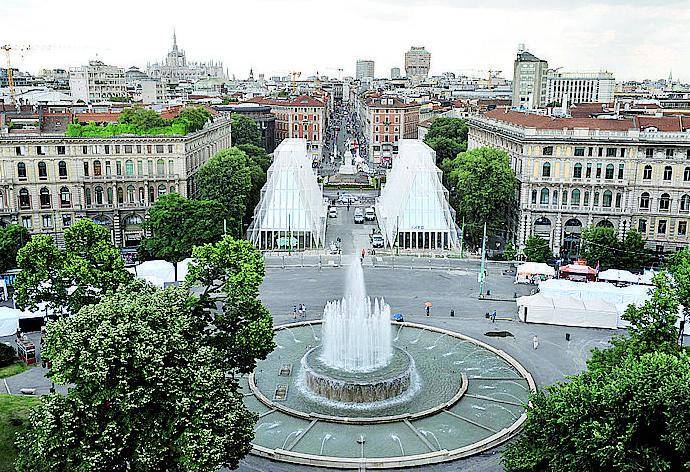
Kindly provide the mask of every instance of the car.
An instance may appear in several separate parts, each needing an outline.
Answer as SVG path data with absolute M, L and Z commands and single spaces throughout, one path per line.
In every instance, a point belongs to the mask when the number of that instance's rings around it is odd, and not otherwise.
M 338 214 L 337 208 L 333 206 L 331 206 L 328 211 L 328 217 L 331 218 L 337 218 Z
M 375 248 L 383 248 L 385 244 L 384 237 L 380 234 L 374 234 L 372 237 L 372 247 Z
M 376 216 L 374 208 L 370 207 L 368 208 L 366 208 L 364 214 L 366 220 L 369 221 L 374 221 L 376 218 Z
M 354 217 L 354 223 L 359 224 L 363 224 L 364 222 L 364 214 L 361 208 L 359 208 L 355 210 Z
M 347 194 L 342 194 L 337 200 L 343 204 L 353 204 L 357 203 L 357 199 L 354 195 L 345 193 Z

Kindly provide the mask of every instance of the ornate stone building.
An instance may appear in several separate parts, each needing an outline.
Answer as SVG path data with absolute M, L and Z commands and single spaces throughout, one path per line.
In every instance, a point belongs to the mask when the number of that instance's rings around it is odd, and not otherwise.
M 515 233 L 518 246 L 522 246 L 530 235 L 536 234 L 548 240 L 555 254 L 577 256 L 581 231 L 588 226 L 613 226 L 622 238 L 630 228 L 638 229 L 646 240 L 649 247 L 659 252 L 673 251 L 690 245 L 688 226 L 690 219 L 690 117 L 638 117 L 627 119 L 557 118 L 513 111 L 493 110 L 483 116 L 471 117 L 468 147 L 492 146 L 506 151 L 520 183 Z
M 54 236 L 58 244 L 62 243 L 64 229 L 80 218 L 89 218 L 105 226 L 111 231 L 113 243 L 120 248 L 137 246 L 143 234 L 141 223 L 145 220 L 147 208 L 160 196 L 174 191 L 186 197 L 194 193 L 194 176 L 200 166 L 218 151 L 231 146 L 231 126 L 228 119 L 223 118 L 207 124 L 204 129 L 186 136 L 122 136 L 97 138 L 69 137 L 62 135 L 32 134 L 9 134 L 0 136 L 0 225 L 11 223 L 21 224 L 35 234 L 42 233 Z
M 166 81 L 193 82 L 206 78 L 219 78 L 223 79 L 227 78 L 222 61 L 198 62 L 188 62 L 184 50 L 179 49 L 176 40 L 176 34 L 173 32 L 173 44 L 163 63 L 159 63 L 149 64 L 147 68 L 148 74 L 152 79 L 161 79 Z

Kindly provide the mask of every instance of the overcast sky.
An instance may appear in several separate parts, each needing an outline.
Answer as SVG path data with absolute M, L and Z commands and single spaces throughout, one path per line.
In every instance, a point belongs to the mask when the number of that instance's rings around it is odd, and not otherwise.
M 403 67 L 403 54 L 412 45 L 423 45 L 432 53 L 432 74 L 448 71 L 472 73 L 477 70 L 498 69 L 511 79 L 513 60 L 519 43 L 524 43 L 530 52 L 549 61 L 549 66 L 582 71 L 610 70 L 620 79 L 666 78 L 672 69 L 674 77 L 690 82 L 690 0 L 350 0 L 166 0 L 118 0 L 110 3 L 93 0 L 0 0 L 0 44 L 32 45 L 32 49 L 14 60 L 20 68 L 35 72 L 41 67 L 66 67 L 84 64 L 96 55 L 105 62 L 126 67 L 162 60 L 170 47 L 173 28 L 177 31 L 178 44 L 186 51 L 188 60 L 220 59 L 237 78 L 247 77 L 250 68 L 267 76 L 301 70 L 303 78 L 318 71 L 335 77 L 340 66 L 346 75 L 353 75 L 356 58 L 375 59 L 376 77 L 389 77 L 391 67 Z

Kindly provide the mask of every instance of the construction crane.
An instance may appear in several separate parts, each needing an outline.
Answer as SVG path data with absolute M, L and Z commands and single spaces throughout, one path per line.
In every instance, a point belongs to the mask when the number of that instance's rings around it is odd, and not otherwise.
M 14 84 L 12 64 L 11 55 L 13 51 L 24 52 L 28 51 L 30 48 L 30 46 L 13 46 L 9 44 L 1 45 L 0 49 L 5 53 L 7 66 L 8 86 L 9 84 L 10 97 L 13 105 L 16 107 L 17 103 Z
M 301 76 L 301 72 L 297 71 L 290 72 L 291 76 L 291 80 L 293 93 L 296 93 L 297 87 L 297 79 Z

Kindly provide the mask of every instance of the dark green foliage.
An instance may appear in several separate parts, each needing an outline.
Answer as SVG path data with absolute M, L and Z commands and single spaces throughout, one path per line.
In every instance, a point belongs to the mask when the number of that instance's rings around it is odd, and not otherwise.
M 17 357 L 14 348 L 4 343 L 0 343 L 0 367 L 5 367 L 14 363 L 17 359 Z
M 261 134 L 257 123 L 251 118 L 247 116 L 235 113 L 231 114 L 232 124 L 232 139 L 233 145 L 238 146 L 246 144 L 261 146 Z
M 424 142 L 436 151 L 436 161 L 438 166 L 446 159 L 452 160 L 456 158 L 459 153 L 467 151 L 467 143 L 468 127 L 465 121 L 458 118 L 452 118 L 440 117 L 433 120 L 427 134 L 424 138 Z
M 553 253 L 547 240 L 535 235 L 531 235 L 525 242 L 524 254 L 527 261 L 542 263 L 550 263 L 553 259 Z
M 645 267 L 650 261 L 650 253 L 645 247 L 645 242 L 640 233 L 634 230 L 628 230 L 623 241 L 619 241 L 618 234 L 614 228 L 600 227 L 589 227 L 582 232 L 581 241 L 580 256 L 586 260 L 590 266 L 594 267 L 599 262 L 601 271 L 611 268 L 630 270 L 639 270 Z
M 29 231 L 22 226 L 15 224 L 11 224 L 4 227 L 0 227 L 0 273 L 17 267 L 16 257 L 18 252 L 30 239 Z

